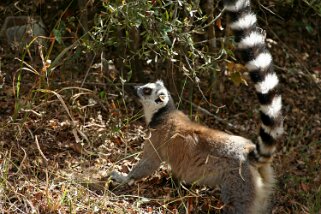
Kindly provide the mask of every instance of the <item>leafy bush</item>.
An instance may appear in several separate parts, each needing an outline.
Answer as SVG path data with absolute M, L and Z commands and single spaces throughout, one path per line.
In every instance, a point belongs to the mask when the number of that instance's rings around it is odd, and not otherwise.
M 173 72 L 180 77 L 184 76 L 194 80 L 198 75 L 215 71 L 217 67 L 216 62 L 224 58 L 226 51 L 221 47 L 217 47 L 217 41 L 222 41 L 222 38 L 215 37 L 214 22 L 214 12 L 217 13 L 214 9 L 215 5 L 210 1 L 211 5 L 201 5 L 199 1 L 143 1 L 136 0 L 132 1 L 120 1 L 110 2 L 103 4 L 104 9 L 100 14 L 95 17 L 95 26 L 91 34 L 95 42 L 94 46 L 104 46 L 108 60 L 112 60 L 120 71 L 125 79 L 129 80 L 132 76 L 136 80 L 143 81 L 147 80 L 145 72 L 149 70 L 153 74 L 153 78 L 165 77 L 162 75 L 171 76 Z M 211 7 L 206 11 L 204 8 Z

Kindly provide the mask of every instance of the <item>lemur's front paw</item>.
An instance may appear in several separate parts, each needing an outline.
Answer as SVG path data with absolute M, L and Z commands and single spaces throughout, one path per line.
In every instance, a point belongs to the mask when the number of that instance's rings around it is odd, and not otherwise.
M 119 172 L 115 171 L 112 171 L 110 175 L 111 179 L 116 182 L 121 184 L 125 184 L 132 185 L 134 182 L 134 180 L 129 178 L 128 175 L 124 175 Z

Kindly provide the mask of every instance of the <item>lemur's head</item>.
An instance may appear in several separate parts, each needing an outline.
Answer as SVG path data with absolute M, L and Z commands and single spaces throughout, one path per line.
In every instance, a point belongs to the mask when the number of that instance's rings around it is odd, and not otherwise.
M 172 99 L 169 92 L 168 91 L 161 80 L 159 80 L 154 83 L 150 83 L 140 86 L 135 86 L 136 94 L 139 98 L 139 101 L 142 103 L 144 110 L 145 119 L 147 124 L 149 124 L 153 118 L 154 115 L 162 109 L 167 109 L 165 108 L 169 107 L 168 110 L 172 109 L 172 106 L 174 106 Z

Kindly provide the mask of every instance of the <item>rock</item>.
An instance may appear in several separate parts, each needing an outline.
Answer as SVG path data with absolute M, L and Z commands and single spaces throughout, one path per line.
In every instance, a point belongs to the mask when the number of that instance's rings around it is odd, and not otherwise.
M 0 32 L 0 36 L 5 39 L 8 44 L 14 49 L 18 49 L 19 50 L 25 48 L 28 44 L 32 44 L 37 46 L 41 45 L 45 46 L 45 39 L 40 37 L 45 37 L 46 35 L 45 25 L 43 23 L 40 17 L 22 16 L 10 16 L 6 17 L 5 21 L 2 27 Z

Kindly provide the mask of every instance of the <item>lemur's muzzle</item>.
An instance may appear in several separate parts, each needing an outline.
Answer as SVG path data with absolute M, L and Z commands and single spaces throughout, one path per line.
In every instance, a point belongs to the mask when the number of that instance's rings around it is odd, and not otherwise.
M 132 95 L 136 96 L 134 97 L 139 97 L 138 93 L 139 87 L 139 85 L 133 85 L 132 88 Z

